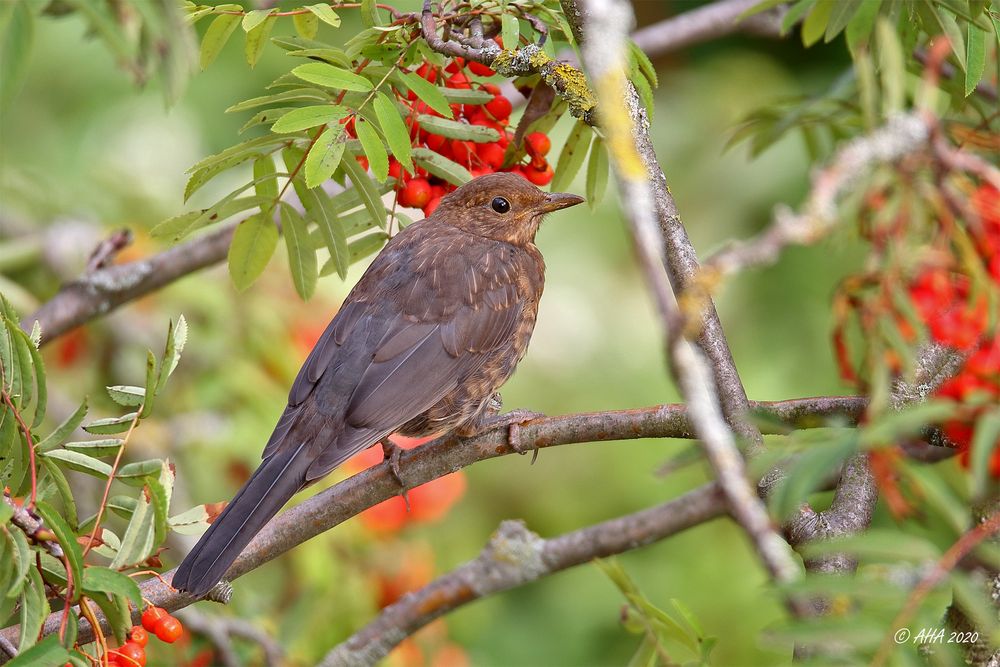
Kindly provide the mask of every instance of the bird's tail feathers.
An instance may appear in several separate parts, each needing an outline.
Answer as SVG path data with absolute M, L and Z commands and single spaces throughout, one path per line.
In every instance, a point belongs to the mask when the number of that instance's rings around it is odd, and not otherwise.
M 306 482 L 306 473 L 312 462 L 306 442 L 296 447 L 277 451 L 264 461 L 191 550 L 177 569 L 172 580 L 172 586 L 201 597 L 220 581 L 246 545 Z

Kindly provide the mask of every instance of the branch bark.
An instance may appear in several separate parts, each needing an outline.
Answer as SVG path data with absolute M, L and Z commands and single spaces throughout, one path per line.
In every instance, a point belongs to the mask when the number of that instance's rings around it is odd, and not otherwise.
M 227 574 L 227 580 L 234 580 L 320 533 L 401 492 L 388 464 L 373 467 L 347 479 L 291 508 L 270 522 L 239 557 Z M 692 429 L 683 405 L 669 404 L 638 409 L 537 418 L 520 427 L 519 441 L 522 446 L 538 449 L 574 443 L 656 438 L 691 438 Z M 464 440 L 445 436 L 401 454 L 400 465 L 408 489 L 481 461 L 516 453 L 509 443 L 507 429 L 501 428 Z M 864 397 L 821 397 L 778 402 L 754 402 L 753 407 L 766 415 L 808 427 L 821 425 L 824 419 L 835 419 L 855 424 L 867 405 Z M 171 610 L 187 607 L 196 601 L 190 595 L 171 589 L 156 577 L 141 583 L 142 595 L 155 605 Z M 46 620 L 42 634 L 58 632 L 62 614 L 56 612 Z M 78 635 L 81 643 L 92 641 L 94 634 L 89 624 L 81 624 Z M 0 636 L 16 642 L 18 626 L 0 630 Z M 103 628 L 108 631 L 106 619 L 98 615 Z M 168 581 L 173 573 L 165 573 L 164 578 Z

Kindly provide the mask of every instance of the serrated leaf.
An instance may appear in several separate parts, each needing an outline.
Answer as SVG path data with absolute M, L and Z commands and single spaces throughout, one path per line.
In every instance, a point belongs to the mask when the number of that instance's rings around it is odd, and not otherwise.
M 362 22 L 366 27 L 370 28 L 381 25 L 378 15 L 377 8 L 375 0 L 361 0 L 360 17 L 361 15 Z
M 87 568 L 83 576 L 83 588 L 88 594 L 95 591 L 110 594 L 116 594 L 124 597 L 131 601 L 138 610 L 144 607 L 139 587 L 130 577 L 105 567 L 92 566 Z
M 28 2 L 16 2 L 0 7 L 0 104 L 6 104 L 13 98 L 19 89 L 26 73 L 34 35 L 35 18 Z
M 314 88 L 304 88 L 300 87 L 274 94 L 251 98 L 231 106 L 224 111 L 230 113 L 248 110 L 256 107 L 283 102 L 298 101 L 318 101 L 327 102 L 331 99 L 322 90 Z M 263 137 L 252 139 L 245 143 L 253 143 L 266 145 L 276 143 L 277 139 L 273 137 Z M 223 155 L 227 151 L 224 151 L 217 156 Z
M 103 435 L 121 433 L 127 431 L 138 414 L 134 412 L 119 417 L 115 417 L 96 420 L 87 425 L 83 426 L 83 430 L 93 434 L 98 434 Z
M 786 477 L 779 483 L 768 500 L 775 514 L 781 519 L 791 516 L 809 495 L 815 491 L 832 471 L 837 469 L 845 460 L 856 452 L 857 446 L 855 433 L 833 435 L 828 442 L 814 444 L 797 458 L 793 464 L 789 466 Z
M 287 133 L 299 131 L 337 121 L 346 116 L 348 112 L 345 108 L 339 105 L 318 105 L 298 108 L 285 114 L 272 125 L 272 131 L 278 133 Z
M 609 166 L 607 153 L 603 145 L 603 139 L 595 138 L 591 146 L 587 172 L 586 189 L 587 199 L 590 206 L 593 210 L 603 197 L 608 180 Z
M 36 504 L 36 510 L 46 526 L 54 532 L 63 551 L 74 586 L 73 601 L 78 600 L 80 593 L 80 584 L 83 579 L 83 558 L 82 551 L 74 533 L 66 521 L 55 508 L 40 499 Z
M 304 176 L 307 187 L 314 188 L 328 180 L 340 164 L 345 148 L 345 143 L 343 139 L 343 126 L 339 124 L 332 124 L 326 128 L 310 149 L 304 164 Z
M 13 530 L 5 533 L 10 545 L 10 554 L 9 558 L 12 564 L 12 571 L 11 582 L 6 591 L 0 589 L 0 594 L 8 598 L 17 597 L 22 591 L 27 581 L 28 570 L 35 564 L 27 539 L 21 530 Z
M 112 438 L 108 439 L 101 439 L 89 441 L 81 441 L 69 442 L 64 445 L 65 449 L 85 454 L 89 456 L 100 457 L 113 455 L 117 453 L 124 441 L 118 438 Z
M 145 388 L 143 387 L 124 385 L 115 385 L 111 386 L 107 386 L 106 389 L 111 399 L 120 405 L 127 407 L 135 407 L 141 405 L 145 397 Z
M 837 0 L 831 13 L 824 34 L 824 41 L 827 43 L 831 42 L 848 24 L 855 14 L 861 7 L 862 0 Z
M 422 147 L 416 147 L 411 151 L 416 165 L 426 170 L 433 175 L 443 179 L 455 185 L 461 185 L 471 180 L 472 176 L 465 167 L 429 149 Z
M 369 92 L 374 88 L 373 83 L 366 78 L 347 70 L 325 63 L 310 63 L 295 67 L 291 73 L 303 80 L 319 85 L 335 89 L 359 92 Z
M 18 646 L 20 652 L 19 657 L 22 666 L 26 667 L 34 664 L 30 660 L 31 653 L 28 649 L 34 646 L 45 619 L 49 612 L 45 591 L 45 585 L 37 568 L 33 567 L 28 570 L 26 584 L 21 594 L 19 603 L 20 609 L 20 626 Z M 59 637 L 53 635 L 56 645 Z M 16 659 L 9 664 L 16 663 Z
M 287 55 L 297 57 L 323 60 L 341 68 L 350 68 L 352 63 L 350 59 L 343 50 L 334 48 L 312 48 L 308 49 L 301 49 L 287 52 Z
M 203 71 L 214 61 L 241 21 L 241 17 L 237 15 L 221 15 L 216 17 L 210 25 L 203 38 L 200 49 L 200 66 Z
M 331 256 L 337 264 L 341 277 L 345 277 L 348 265 L 348 256 L 346 236 L 337 218 L 337 204 L 320 189 L 309 189 L 300 178 L 296 178 L 293 183 L 296 193 L 299 197 L 307 213 L 307 217 L 315 222 L 325 240 Z M 296 163 L 301 159 L 301 150 L 290 148 L 282 153 L 286 165 Z M 357 166 L 353 159 L 346 161 Z M 355 188 L 360 196 L 362 190 Z
M 111 466 L 104 462 L 90 456 L 75 451 L 56 449 L 41 455 L 45 457 L 58 462 L 72 470 L 89 474 L 106 480 L 111 473 Z
M 156 394 L 164 387 L 167 380 L 176 368 L 186 343 L 188 332 L 188 325 L 183 314 L 178 316 L 177 322 L 170 322 L 164 351 L 159 368 L 156 390 Z
M 461 104 L 482 105 L 492 100 L 494 96 L 486 90 L 455 88 L 439 88 L 438 89 L 447 101 L 452 104 Z
M 967 25 L 966 60 L 965 95 L 969 96 L 975 91 L 985 71 L 986 59 L 986 42 L 987 32 L 971 23 Z
M 858 57 L 861 48 L 867 46 L 880 10 L 882 0 L 861 0 L 861 5 L 848 23 L 845 30 L 845 38 L 849 49 L 854 57 Z
M 517 17 L 510 13 L 504 13 L 501 20 L 502 32 L 502 39 L 504 48 L 508 50 L 513 50 L 517 48 L 520 42 L 520 25 Z
M 385 227 L 385 208 L 383 204 L 377 187 L 372 181 L 368 175 L 355 160 L 349 159 L 342 162 L 346 172 L 352 183 L 359 193 L 363 204 L 379 227 Z
M 933 15 L 942 31 L 947 38 L 952 51 L 961 70 L 966 71 L 966 52 L 964 38 L 956 20 L 952 14 L 933 4 L 927 4 L 924 8 Z
M 117 555 L 109 566 L 114 569 L 119 569 L 142 562 L 151 554 L 155 544 L 155 514 L 150 502 L 141 495 L 125 532 L 122 538 L 120 547 Z
M 38 460 L 41 464 L 44 470 L 44 474 L 55 488 L 62 504 L 64 515 L 72 530 L 77 531 L 78 525 L 77 508 L 73 492 L 65 475 L 55 462 L 44 457 L 39 457 Z
M 320 20 L 335 28 L 340 27 L 341 23 L 341 19 L 328 4 L 315 4 L 304 7 L 311 12 Z
M 587 154 L 592 136 L 592 130 L 584 122 L 577 122 L 571 131 L 560 153 L 551 185 L 551 191 L 561 191 L 567 188 L 572 182 L 580 168 Z
M 652 87 L 658 87 L 658 77 L 654 66 L 644 51 L 635 44 L 631 39 L 627 42 L 630 55 L 639 70 L 648 81 Z
M 411 173 L 415 172 L 413 164 L 409 131 L 395 103 L 384 93 L 378 91 L 372 103 L 377 118 L 393 156 L 403 167 L 407 171 Z
M 388 177 L 388 155 L 382 141 L 374 127 L 367 121 L 358 119 L 355 125 L 357 136 L 362 145 L 364 153 L 369 162 L 369 166 L 376 180 L 383 183 Z
M 277 181 L 276 170 L 272 155 L 265 155 L 254 160 L 253 166 L 254 186 L 257 196 L 268 200 L 277 201 L 279 190 Z
M 303 300 L 308 300 L 314 293 L 318 277 L 318 265 L 315 250 L 307 245 L 308 233 L 306 224 L 296 210 L 286 206 L 281 206 L 281 213 L 282 224 L 293 282 L 297 292 Z
M 237 291 L 244 291 L 262 274 L 277 246 L 279 236 L 277 228 L 269 216 L 258 214 L 247 219 L 240 223 L 235 230 L 228 254 L 229 272 Z
M 258 61 L 267 42 L 271 32 L 277 20 L 277 16 L 266 16 L 264 20 L 249 31 L 246 35 L 244 52 L 246 60 L 252 69 Z M 272 11 L 270 10 L 254 10 L 257 11 Z
M 407 73 L 395 72 L 393 77 L 435 111 L 450 119 L 454 117 L 452 110 L 448 101 L 437 86 L 429 82 L 413 72 Z
M 95 595 L 92 599 L 100 608 L 108 620 L 117 643 L 124 644 L 128 635 L 128 631 L 132 624 L 128 601 L 125 597 L 117 595 L 109 596 L 102 594 Z
M 169 519 L 169 525 L 171 529 L 179 534 L 188 535 L 198 535 L 204 532 L 210 524 L 210 515 L 205 505 L 198 505 L 186 511 Z
M 43 453 L 56 447 L 67 438 L 79 427 L 87 413 L 88 408 L 87 399 L 85 398 L 77 409 L 53 431 L 36 445 L 36 451 Z
M 472 141 L 479 143 L 489 143 L 499 141 L 500 135 L 496 130 L 490 127 L 470 124 L 426 114 L 421 114 L 416 117 L 421 128 L 427 132 L 453 139 Z

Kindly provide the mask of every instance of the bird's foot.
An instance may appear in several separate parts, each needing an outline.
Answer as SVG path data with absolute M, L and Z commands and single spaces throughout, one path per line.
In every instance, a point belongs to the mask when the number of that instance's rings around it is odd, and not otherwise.
M 521 427 L 531 421 L 545 416 L 541 413 L 525 409 L 517 409 L 502 414 L 484 415 L 471 426 L 457 431 L 458 436 L 469 437 L 488 431 L 503 427 L 507 427 L 507 442 L 514 451 L 522 455 L 526 454 L 529 450 L 533 452 L 532 463 L 537 459 L 538 449 L 530 445 L 525 445 L 521 439 Z M 494 398 L 499 399 L 499 395 L 494 393 Z
M 383 450 L 384 462 L 388 463 L 390 471 L 396 481 L 401 489 L 401 494 L 403 498 L 408 512 L 410 511 L 410 504 L 408 496 L 408 488 L 401 475 L 400 460 L 403 449 L 391 441 L 388 436 L 379 441 Z

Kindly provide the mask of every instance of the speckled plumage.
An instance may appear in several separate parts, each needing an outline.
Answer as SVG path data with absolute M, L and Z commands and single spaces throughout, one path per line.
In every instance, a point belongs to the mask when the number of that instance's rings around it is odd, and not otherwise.
M 499 173 L 477 178 L 446 197 L 431 217 L 409 226 L 391 239 L 359 281 L 306 360 L 290 390 L 288 404 L 264 450 L 262 464 L 184 560 L 173 579 L 173 586 L 202 596 L 219 580 L 247 543 L 297 490 L 326 474 L 349 457 L 395 432 L 413 436 L 455 430 L 464 435 L 476 432 L 491 396 L 511 375 L 529 345 L 544 284 L 544 260 L 532 241 L 544 214 L 583 201 L 574 195 L 546 194 L 515 175 Z M 508 212 L 493 210 L 498 196 L 510 204 Z

